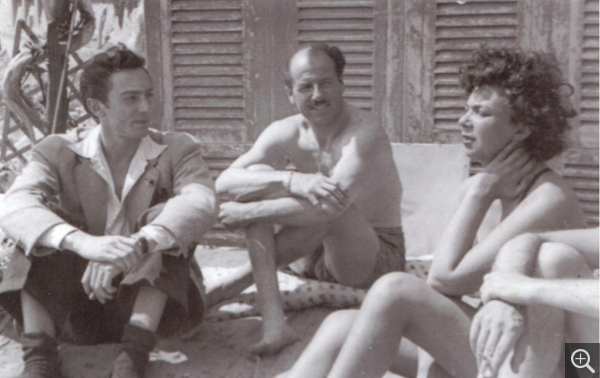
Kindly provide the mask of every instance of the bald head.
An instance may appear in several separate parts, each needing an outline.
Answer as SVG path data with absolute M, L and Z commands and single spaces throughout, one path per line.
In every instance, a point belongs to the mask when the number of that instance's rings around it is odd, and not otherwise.
M 288 88 L 291 88 L 293 84 L 293 73 L 298 67 L 302 67 L 316 60 L 325 56 L 331 63 L 335 71 L 339 81 L 342 82 L 343 73 L 346 62 L 343 53 L 335 46 L 330 46 L 324 43 L 320 43 L 299 49 L 290 59 L 285 74 L 285 83 Z

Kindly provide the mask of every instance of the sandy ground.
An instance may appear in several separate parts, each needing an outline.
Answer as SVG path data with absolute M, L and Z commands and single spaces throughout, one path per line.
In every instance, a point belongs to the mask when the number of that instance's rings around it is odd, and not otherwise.
M 258 316 L 218 322 L 206 322 L 193 332 L 178 338 L 164 339 L 159 342 L 157 349 L 152 355 L 147 374 L 148 378 L 180 378 L 187 377 L 210 378 L 214 377 L 227 378 L 270 378 L 290 368 L 312 337 L 321 321 L 333 310 L 329 308 L 314 308 L 288 313 L 288 320 L 290 324 L 302 338 L 299 342 L 287 348 L 277 356 L 258 359 L 249 355 L 248 347 L 260 338 L 261 322 Z M 62 345 L 60 352 L 62 369 L 65 378 L 93 378 L 107 377 L 110 365 L 116 354 L 116 345 L 105 345 L 86 347 Z M 196 257 L 207 279 L 231 270 L 247 261 L 247 255 L 244 250 L 224 247 L 215 249 L 199 248 L 196 252 Z M 18 375 L 22 369 L 20 344 L 4 335 L 0 335 L 0 377 L 12 378 Z M 384 378 L 399 377 L 388 372 Z

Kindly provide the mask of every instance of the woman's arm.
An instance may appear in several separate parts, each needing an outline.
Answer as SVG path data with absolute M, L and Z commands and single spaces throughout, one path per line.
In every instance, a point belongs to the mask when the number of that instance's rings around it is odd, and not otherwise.
M 522 184 L 531 172 L 535 165 L 522 148 L 517 148 L 517 142 L 511 142 L 501 150 L 493 160 L 483 171 L 468 179 L 461 188 L 463 195 L 453 216 L 437 247 L 428 278 L 428 283 L 435 289 L 445 294 L 452 295 L 461 295 L 476 291 L 481 282 L 482 276 L 466 281 L 464 269 L 471 270 L 478 270 L 482 268 L 481 264 L 491 266 L 491 261 L 502 244 L 517 235 L 512 233 L 497 235 L 492 244 L 473 246 L 478 230 L 493 201 L 500 198 L 516 198 L 522 190 Z M 475 261 L 480 266 L 464 266 L 463 261 L 476 248 L 480 251 L 477 256 L 483 252 L 483 261 Z

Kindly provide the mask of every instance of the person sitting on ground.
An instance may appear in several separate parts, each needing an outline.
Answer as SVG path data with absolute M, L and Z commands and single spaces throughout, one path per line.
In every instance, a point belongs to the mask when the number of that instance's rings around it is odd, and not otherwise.
M 400 215 L 401 184 L 393 159 L 390 142 L 383 128 L 367 113 L 343 100 L 343 73 L 345 59 L 338 47 L 318 44 L 298 50 L 289 61 L 286 85 L 290 101 L 300 113 L 272 123 L 266 128 L 249 151 L 236 160 L 216 181 L 217 192 L 232 201 L 221 204 L 220 218 L 226 226 L 244 228 L 251 262 L 225 281 L 209 286 L 207 296 L 211 304 L 238 294 L 255 280 L 257 285 L 257 302 L 263 318 L 263 338 L 251 350 L 258 354 L 272 354 L 298 339 L 295 332 L 285 321 L 275 267 L 291 264 L 292 270 L 307 277 L 363 288 L 371 285 L 379 276 L 391 271 L 403 270 L 405 261 Z M 285 170 L 288 164 L 292 164 L 295 170 Z M 276 233 L 274 225 L 282 226 Z
M 505 244 L 499 253 L 491 273 L 485 275 L 480 295 L 485 305 L 475 316 L 471 328 L 471 346 L 477 358 L 479 374 L 483 377 L 506 376 L 511 371 L 518 371 L 521 376 L 533 376 L 535 372 L 554 367 L 554 377 L 562 377 L 562 357 L 564 343 L 599 343 L 599 294 L 598 279 L 593 277 L 593 269 L 599 269 L 599 234 L 597 228 L 551 232 L 540 234 L 524 234 Z M 526 362 L 536 351 L 530 341 L 542 338 L 545 349 L 542 358 L 536 359 L 537 366 Z M 531 368 L 531 375 L 519 370 L 522 364 Z M 538 314 L 545 314 L 542 319 Z
M 35 146 L 30 162 L 0 202 L 0 228 L 17 243 L 0 287 L 0 303 L 24 328 L 22 339 L 24 369 L 21 378 L 55 378 L 60 376 L 57 349 L 59 340 L 80 345 L 120 341 L 121 349 L 111 368 L 112 378 L 143 377 L 149 354 L 157 342 L 157 335 L 168 335 L 186 325 L 201 322 L 204 310 L 202 277 L 193 257 L 196 244 L 217 218 L 217 200 L 213 182 L 200 153 L 199 143 L 189 135 L 152 130 L 150 117 L 153 89 L 150 75 L 144 67 L 145 59 L 122 46 L 94 56 L 83 68 L 80 89 L 86 110 L 99 120 L 101 125 L 88 130 L 74 129 L 68 133 L 48 136 Z
M 585 227 L 585 220 L 576 196 L 564 179 L 549 169 L 544 162 L 564 150 L 564 133 L 568 128 L 567 118 L 574 115 L 562 97 L 563 80 L 555 59 L 548 55 L 482 47 L 474 53 L 473 60 L 461 70 L 460 82 L 468 95 L 464 113 L 459 120 L 465 149 L 472 162 L 480 163 L 484 168 L 466 180 L 459 190 L 457 207 L 436 249 L 427 282 L 407 273 L 390 273 L 379 279 L 368 292 L 360 310 L 337 311 L 326 318 L 311 342 L 286 377 L 379 377 L 390 369 L 404 376 L 449 376 L 467 378 L 477 376 L 477 364 L 469 344 L 469 329 L 474 310 L 459 299 L 464 295 L 477 292 L 501 247 L 511 239 L 525 232 Z M 501 217 L 496 227 L 485 227 L 491 222 L 483 220 L 494 202 L 501 204 Z M 410 351 L 413 344 L 418 345 L 418 367 Z

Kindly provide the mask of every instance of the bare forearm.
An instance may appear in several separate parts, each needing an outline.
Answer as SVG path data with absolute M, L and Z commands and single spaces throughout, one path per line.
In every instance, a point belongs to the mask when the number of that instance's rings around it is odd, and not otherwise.
M 533 279 L 526 285 L 522 285 L 514 292 L 514 296 L 504 299 L 509 302 L 521 305 L 530 305 L 534 304 L 543 305 L 560 308 L 564 310 L 578 313 L 592 317 L 599 318 L 599 290 L 598 281 L 594 279 L 567 279 L 561 280 L 539 279 Z
M 481 196 L 476 193 L 470 192 L 464 197 L 451 220 L 436 250 L 429 277 L 429 282 L 434 288 L 443 290 L 450 289 L 449 295 L 455 290 L 451 288 L 455 284 L 460 283 L 462 274 L 458 274 L 457 269 L 459 269 L 461 262 L 473 247 L 478 229 L 490 206 L 492 200 Z
M 216 187 L 218 194 L 228 199 L 243 202 L 255 200 L 263 197 L 275 192 L 286 190 L 289 186 L 291 171 L 253 171 L 243 168 L 230 168 L 221 174 L 221 175 L 216 181 Z
M 315 207 L 305 200 L 291 197 L 247 203 L 238 205 L 244 207 L 240 210 L 245 213 L 245 216 L 248 221 L 262 221 L 290 226 L 303 227 L 322 223 L 334 218 L 339 214 L 322 210 Z

